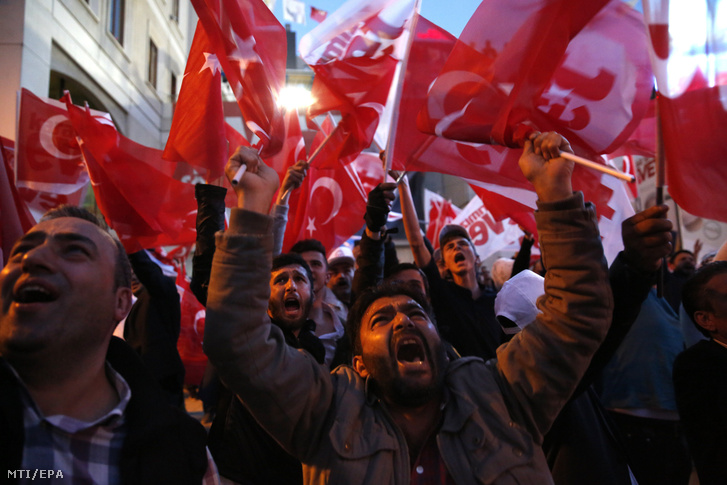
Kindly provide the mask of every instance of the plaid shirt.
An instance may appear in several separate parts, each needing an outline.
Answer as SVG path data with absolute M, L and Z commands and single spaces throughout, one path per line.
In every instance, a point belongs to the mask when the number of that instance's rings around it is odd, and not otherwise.
M 113 383 L 120 398 L 119 403 L 105 415 L 92 422 L 85 422 L 67 416 L 59 415 L 45 417 L 37 407 L 24 385 L 22 385 L 23 414 L 25 434 L 22 468 L 31 472 L 31 477 L 22 479 L 18 483 L 32 483 L 33 470 L 53 470 L 54 474 L 43 479 L 43 483 L 60 484 L 90 484 L 94 483 L 121 484 L 120 471 L 118 467 L 123 442 L 127 432 L 124 420 L 124 411 L 131 397 L 131 391 L 125 380 L 107 364 L 107 374 Z
M 25 435 L 23 454 L 22 469 L 29 472 L 22 475 L 18 483 L 23 484 L 35 483 L 33 478 L 40 478 L 43 484 L 81 485 L 102 483 L 112 485 L 121 484 L 119 464 L 122 446 L 127 433 L 127 427 L 124 416 L 125 409 L 131 398 L 131 391 L 126 381 L 107 363 L 107 373 L 120 397 L 119 403 L 105 415 L 92 422 L 84 422 L 67 416 L 59 415 L 45 417 L 38 408 L 19 377 L 10 366 L 21 385 L 21 398 L 23 402 L 23 415 Z M 219 485 L 219 477 L 216 467 L 208 450 L 208 467 L 203 480 L 203 485 Z

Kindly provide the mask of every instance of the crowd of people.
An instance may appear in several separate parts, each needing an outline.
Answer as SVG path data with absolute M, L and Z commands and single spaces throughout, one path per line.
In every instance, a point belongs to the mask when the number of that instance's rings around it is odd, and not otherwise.
M 649 208 L 622 222 L 623 251 L 607 266 L 593 206 L 571 187 L 572 163 L 559 155 L 571 147 L 557 132 L 532 134 L 518 163 L 537 193 L 537 235 L 527 234 L 518 257 L 484 271 L 466 229 L 451 223 L 440 231 L 437 251 L 422 233 L 406 175 L 393 174 L 396 182 L 381 182 L 369 195 L 358 248 L 327 248 L 315 239 L 300 240 L 285 254 L 282 250 L 288 211 L 286 194 L 300 186 L 309 168 L 304 161 L 291 166 L 282 182 L 252 148 L 239 147 L 224 169 L 231 180 L 244 164 L 247 171 L 234 187 L 238 202 L 225 229 L 225 188 L 197 184 L 197 238 L 190 289 L 206 309 L 204 348 L 210 362 L 200 391 L 212 421 L 208 431 L 183 409 L 184 368 L 178 352 L 180 309 L 175 284 L 144 251 L 128 255 L 100 220 L 84 209 L 65 206 L 51 210 L 16 243 L 0 275 L 0 468 L 3 483 L 28 483 L 38 477 L 51 483 L 398 484 L 532 483 L 630 485 L 702 483 L 727 484 L 727 424 L 721 411 L 727 402 L 727 258 L 721 250 L 697 269 L 695 253 L 675 247 L 666 205 Z M 387 230 L 388 214 L 398 196 L 413 262 L 399 262 Z M 538 268 L 530 265 L 530 249 L 537 240 L 541 254 Z

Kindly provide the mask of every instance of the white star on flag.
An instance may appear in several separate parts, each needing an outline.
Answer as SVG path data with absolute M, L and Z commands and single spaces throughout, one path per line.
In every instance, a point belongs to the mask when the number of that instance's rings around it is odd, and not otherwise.
M 232 33 L 234 40 L 236 46 L 234 51 L 228 55 L 228 59 L 232 61 L 237 62 L 242 70 L 246 70 L 248 65 L 253 62 L 262 62 L 258 54 L 254 49 L 256 42 L 253 36 L 251 36 L 244 40 L 239 37 L 233 30 Z
M 212 53 L 204 52 L 205 62 L 198 72 L 198 74 L 203 72 L 204 70 L 209 69 L 213 77 L 217 72 L 221 72 L 221 66 L 218 59 L 216 55 Z
M 315 225 L 315 217 L 311 218 L 308 218 L 308 224 L 306 228 L 306 229 L 310 234 L 309 238 L 310 237 L 312 237 L 313 233 L 318 230 L 317 229 Z

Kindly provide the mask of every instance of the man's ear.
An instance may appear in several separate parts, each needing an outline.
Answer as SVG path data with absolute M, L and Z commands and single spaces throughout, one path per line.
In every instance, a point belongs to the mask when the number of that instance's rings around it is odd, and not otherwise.
M 116 292 L 114 315 L 115 322 L 117 323 L 127 317 L 132 305 L 132 290 L 127 287 L 119 287 Z
M 713 333 L 716 329 L 715 325 L 713 321 L 711 312 L 699 310 L 694 313 L 694 319 L 696 323 L 710 333 Z
M 352 364 L 354 369 L 359 375 L 361 377 L 365 379 L 370 375 L 360 355 L 353 356 Z

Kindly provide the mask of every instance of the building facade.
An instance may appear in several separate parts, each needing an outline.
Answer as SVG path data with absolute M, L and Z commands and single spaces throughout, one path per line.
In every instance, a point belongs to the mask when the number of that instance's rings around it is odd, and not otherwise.
M 110 113 L 118 130 L 124 135 L 141 144 L 163 149 L 171 122 L 174 103 L 183 75 L 196 17 L 190 3 L 183 0 L 0 0 L 0 104 L 0 135 L 14 140 L 17 112 L 16 96 L 20 88 L 25 88 L 37 95 L 58 99 L 66 89 L 71 93 L 74 103 L 80 105 L 87 102 L 91 108 Z

